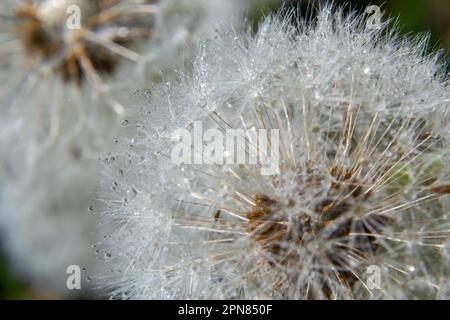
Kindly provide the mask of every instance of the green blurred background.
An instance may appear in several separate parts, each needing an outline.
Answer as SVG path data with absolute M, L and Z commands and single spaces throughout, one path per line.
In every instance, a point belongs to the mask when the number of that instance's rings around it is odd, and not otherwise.
M 368 5 L 379 5 L 386 16 L 399 17 L 399 24 L 401 27 L 401 32 L 405 34 L 414 34 L 426 32 L 431 32 L 430 52 L 435 51 L 440 48 L 444 48 L 444 58 L 448 62 L 450 47 L 450 0 L 393 0 L 389 1 L 375 0 L 364 0 L 344 1 L 334 0 L 334 4 L 347 4 L 347 9 L 363 12 Z M 15 276 L 13 270 L 8 270 L 5 259 L 0 258 L 0 299 L 36 299 L 59 298 L 44 288 L 35 288 L 31 286 L 24 281 Z M 261 17 L 270 12 L 277 10 L 280 0 L 254 0 L 255 4 L 250 16 L 256 23 Z M 308 8 L 324 1 L 285 0 L 285 6 L 299 7 L 300 13 L 305 14 Z

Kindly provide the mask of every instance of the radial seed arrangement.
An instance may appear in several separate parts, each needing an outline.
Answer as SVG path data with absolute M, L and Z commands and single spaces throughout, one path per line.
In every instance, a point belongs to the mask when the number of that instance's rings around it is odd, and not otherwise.
M 117 229 L 96 246 L 107 262 L 107 271 L 96 278 L 110 290 L 113 298 L 148 299 L 158 298 L 319 299 L 356 299 L 449 298 L 449 160 L 449 86 L 437 56 L 424 55 L 426 38 L 403 40 L 384 25 L 370 29 L 364 18 L 325 6 L 315 19 L 292 24 L 291 14 L 285 12 L 265 19 L 255 34 L 223 28 L 212 38 L 203 43 L 189 73 L 182 73 L 178 80 L 165 83 L 147 95 L 138 121 L 128 124 L 138 132 L 133 139 L 119 142 L 105 167 L 106 172 L 99 204 L 95 207 Z M 274 163 L 236 164 L 225 155 L 224 161 L 207 161 L 218 154 L 204 152 L 198 158 L 195 137 L 192 144 L 193 164 L 174 164 L 174 133 L 181 129 L 193 131 L 197 125 L 224 133 L 231 130 L 248 143 L 240 151 L 248 156 L 253 148 L 261 152 L 262 145 L 251 132 L 263 131 L 279 140 L 279 155 L 275 174 L 263 175 L 261 169 Z M 372 270 L 380 271 L 378 281 L 371 279 Z

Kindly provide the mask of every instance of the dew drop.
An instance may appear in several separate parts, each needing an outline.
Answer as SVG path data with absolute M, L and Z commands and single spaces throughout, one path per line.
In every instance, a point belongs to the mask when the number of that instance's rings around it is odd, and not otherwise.
M 127 199 L 131 200 L 135 198 L 137 195 L 137 191 L 133 188 L 129 189 L 128 189 L 126 193 L 127 197 Z
M 450 241 L 447 241 L 447 244 L 446 242 L 443 249 L 444 255 L 446 258 L 450 258 Z

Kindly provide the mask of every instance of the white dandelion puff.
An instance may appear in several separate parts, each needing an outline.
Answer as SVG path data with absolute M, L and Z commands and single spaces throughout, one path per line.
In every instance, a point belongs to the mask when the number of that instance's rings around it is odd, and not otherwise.
M 100 275 L 98 281 L 109 288 L 113 297 L 137 299 L 171 298 L 314 299 L 448 298 L 449 184 L 449 88 L 437 57 L 424 55 L 426 39 L 402 40 L 384 25 L 383 29 L 368 29 L 364 18 L 352 14 L 345 16 L 340 9 L 324 6 L 314 20 L 291 25 L 289 12 L 266 18 L 255 35 L 224 28 L 215 38 L 203 42 L 192 68 L 193 72 L 152 91 L 143 107 L 141 118 L 133 125 L 139 132 L 133 139 L 117 145 L 113 153 L 114 161 L 105 166 L 106 175 L 97 209 L 117 228 L 99 244 L 106 255 L 108 273 Z M 213 142 L 194 134 L 197 123 L 204 129 L 216 129 L 224 134 L 233 128 L 247 143 L 234 149 L 248 157 L 252 150 L 263 151 L 263 145 L 251 132 L 262 130 L 279 132 L 278 174 L 262 175 L 261 168 L 268 163 L 257 164 L 220 161 L 207 164 L 212 154 L 198 148 L 198 140 L 205 148 Z M 176 165 L 171 157 L 179 140 L 171 140 L 178 128 L 193 133 L 185 151 L 193 161 L 200 152 L 200 162 Z M 372 270 L 379 271 L 378 278 L 373 278 Z
M 2 16 L 0 55 L 2 63 L 0 93 L 2 108 L 0 147 L 1 151 L 0 162 L 1 183 L 3 188 L 0 214 L 4 249 L 16 272 L 27 280 L 65 295 L 73 294 L 66 287 L 66 268 L 73 264 L 90 269 L 94 260 L 89 244 L 93 239 L 89 226 L 93 224 L 93 218 L 89 216 L 87 208 L 92 201 L 97 179 L 96 163 L 97 152 L 110 144 L 110 135 L 116 128 L 115 122 L 125 115 L 123 104 L 113 93 L 121 89 L 114 82 L 121 66 L 129 70 L 138 63 L 132 60 L 139 55 L 133 51 L 134 42 L 150 37 L 156 6 L 132 1 L 64 1 L 47 0 L 43 1 L 3 1 L 0 5 Z M 79 9 L 80 25 L 70 29 L 69 22 L 71 5 Z M 143 13 L 136 12 L 136 8 L 148 10 Z
M 14 268 L 39 285 L 51 287 L 63 294 L 69 293 L 66 287 L 66 268 L 73 263 L 88 269 L 93 264 L 91 244 L 94 237 L 90 232 L 95 219 L 87 210 L 94 199 L 94 192 L 98 184 L 97 160 L 100 153 L 111 147 L 113 134 L 132 112 L 124 107 L 130 103 L 131 90 L 161 80 L 154 74 L 161 73 L 168 77 L 169 63 L 182 65 L 188 54 L 188 49 L 200 36 L 214 31 L 211 21 L 223 13 L 223 17 L 241 14 L 244 7 L 234 1 L 220 0 L 209 1 L 203 0 L 44 0 L 40 1 L 6 0 L 0 2 L 0 98 L 2 114 L 0 121 L 0 184 L 2 188 L 0 218 L 5 248 Z

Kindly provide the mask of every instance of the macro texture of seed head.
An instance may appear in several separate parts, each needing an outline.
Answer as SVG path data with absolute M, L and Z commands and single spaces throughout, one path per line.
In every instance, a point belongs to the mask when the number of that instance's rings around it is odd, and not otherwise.
M 426 38 L 404 40 L 383 24 L 375 28 L 368 26 L 364 18 L 353 14 L 346 16 L 338 9 L 325 6 L 314 20 L 291 25 L 289 13 L 281 13 L 262 22 L 256 34 L 223 29 L 214 38 L 204 42 L 192 67 L 193 74 L 165 84 L 149 93 L 139 121 L 131 123 L 139 132 L 133 139 L 119 142 L 105 168 L 106 176 L 97 210 L 117 228 L 99 244 L 108 264 L 108 272 L 98 278 L 110 288 L 113 297 L 145 299 L 158 298 L 190 298 L 361 299 L 449 298 L 449 198 L 450 184 L 449 111 L 450 93 L 446 76 L 436 56 L 425 55 Z M 242 129 L 240 135 L 249 143 L 240 151 L 247 154 L 259 144 L 249 132 L 262 129 L 279 133 L 279 171 L 273 175 L 261 175 L 261 164 L 207 164 L 212 154 L 203 154 L 203 163 L 178 165 L 171 161 L 174 147 L 173 132 L 181 128 L 190 129 L 200 122 L 203 129 Z
M 96 219 L 88 211 L 98 184 L 97 160 L 100 153 L 111 148 L 113 134 L 130 113 L 124 106 L 130 104 L 131 91 L 160 80 L 162 72 L 169 78 L 168 69 L 175 65 L 182 65 L 199 37 L 213 32 L 216 18 L 242 14 L 243 7 L 238 1 L 212 0 L 1 0 L 0 8 L 0 102 L 2 114 L 0 118 L 0 183 L 2 191 L 0 206 L 0 219 L 4 248 L 16 269 L 39 285 L 51 287 L 63 294 L 70 293 L 65 286 L 67 266 L 73 264 L 89 268 L 95 259 L 90 255 L 93 236 L 90 230 Z

